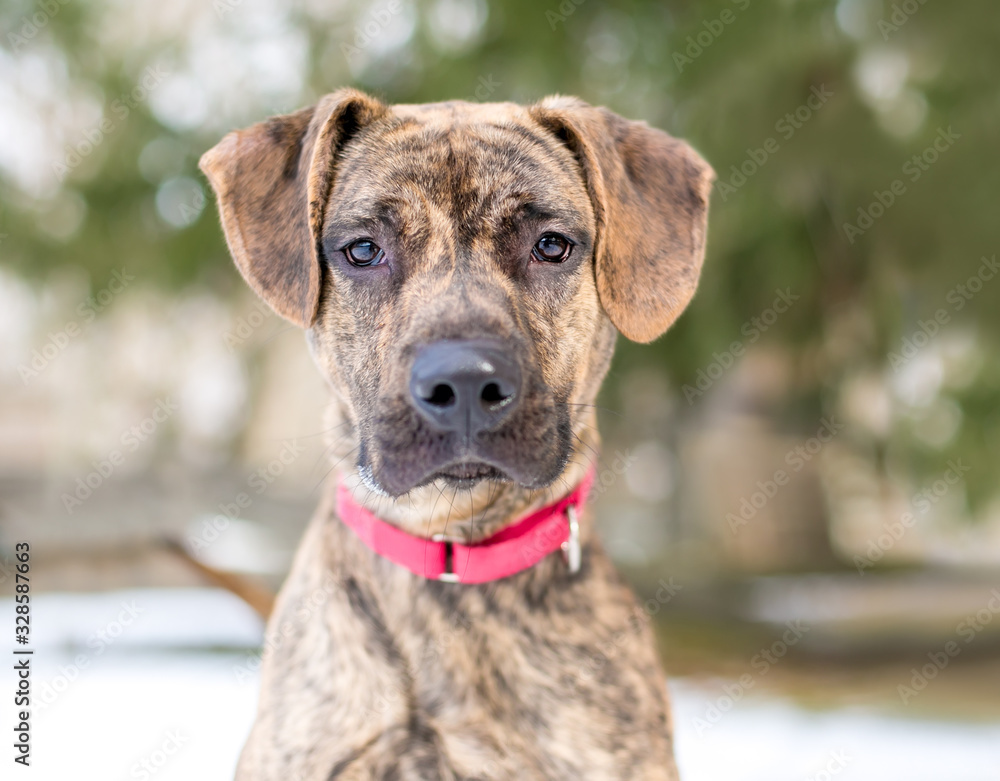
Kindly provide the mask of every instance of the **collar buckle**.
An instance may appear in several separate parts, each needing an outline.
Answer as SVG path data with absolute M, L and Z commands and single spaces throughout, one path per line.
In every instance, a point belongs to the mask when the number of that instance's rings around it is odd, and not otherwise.
M 439 574 L 436 579 L 440 582 L 455 583 L 460 583 L 459 575 L 453 571 L 453 545 L 456 543 L 465 543 L 464 539 L 459 537 L 451 536 L 442 533 L 438 533 L 431 536 L 431 540 L 435 542 L 441 542 L 445 544 L 445 571 Z

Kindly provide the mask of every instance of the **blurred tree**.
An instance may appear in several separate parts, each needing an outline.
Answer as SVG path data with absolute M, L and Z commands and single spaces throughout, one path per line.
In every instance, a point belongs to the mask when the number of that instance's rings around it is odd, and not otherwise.
M 880 475 L 904 474 L 915 485 L 939 472 L 948 458 L 966 458 L 973 511 L 996 498 L 1000 370 L 994 344 L 1000 282 L 989 275 L 1000 241 L 994 196 L 1000 183 L 995 140 L 1000 112 L 1000 18 L 986 0 L 964 3 L 864 0 L 719 0 L 700 2 L 529 0 L 385 0 L 364 4 L 230 0 L 163 4 L 109 0 L 9 0 L 0 11 L 4 34 L 0 50 L 2 262 L 36 278 L 83 268 L 96 288 L 122 264 L 149 283 L 206 286 L 224 294 L 237 283 L 196 163 L 200 154 L 226 130 L 299 106 L 348 83 L 395 101 L 535 99 L 553 91 L 578 95 L 692 140 L 717 169 L 708 258 L 699 296 L 668 337 L 652 348 L 621 347 L 615 377 L 655 357 L 669 373 L 680 398 L 730 345 L 769 346 L 785 357 L 791 381 L 763 410 L 779 430 L 809 432 L 824 411 L 847 415 L 850 440 Z M 774 321 L 760 323 L 780 290 L 798 300 Z M 692 409 L 700 410 L 709 396 L 694 395 Z

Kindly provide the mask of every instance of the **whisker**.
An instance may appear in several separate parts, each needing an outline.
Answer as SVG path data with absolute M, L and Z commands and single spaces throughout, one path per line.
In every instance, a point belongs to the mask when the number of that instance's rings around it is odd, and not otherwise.
M 345 455 L 332 465 L 330 469 L 326 472 L 317 484 L 313 488 L 310 492 L 310 494 L 314 493 L 327 479 L 329 476 L 345 459 L 360 449 L 360 444 L 350 449 Z
M 289 331 L 297 330 L 297 327 L 293 325 L 289 325 L 280 329 L 259 343 L 261 346 L 266 345 L 279 336 Z
M 556 405 L 563 406 L 585 407 L 594 409 L 605 412 L 620 417 L 624 417 L 624 413 L 602 406 L 591 404 L 563 402 L 555 402 Z
M 340 437 L 329 445 L 324 448 L 313 467 L 310 471 L 310 475 L 314 474 L 316 470 L 322 462 L 326 460 L 328 456 L 346 440 L 348 440 L 349 434 L 345 434 Z
M 327 429 L 326 429 L 310 434 L 292 435 L 293 438 L 300 439 L 312 438 L 333 432 L 345 426 L 350 424 L 350 421 L 343 421 L 340 423 Z M 273 441 L 279 441 L 285 437 L 273 438 Z

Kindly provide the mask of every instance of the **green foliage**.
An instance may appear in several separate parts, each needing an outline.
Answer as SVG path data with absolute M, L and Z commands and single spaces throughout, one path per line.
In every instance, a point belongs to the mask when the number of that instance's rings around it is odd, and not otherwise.
M 896 415 L 888 431 L 864 434 L 896 467 L 932 475 L 948 457 L 962 455 L 976 466 L 969 478 L 975 503 L 985 503 L 995 489 L 995 450 L 1000 439 L 993 330 L 1000 312 L 1000 280 L 992 281 L 958 312 L 945 297 L 976 272 L 983 257 L 998 253 L 996 131 L 1000 117 L 1000 17 L 989 2 L 842 0 L 723 0 L 666 4 L 652 0 L 483 3 L 479 0 L 388 2 L 331 11 L 316 2 L 287 7 L 231 0 L 155 13 L 153 4 L 50 2 L 4 5 L 3 78 L 27 99 L 21 111 L 51 111 L 87 94 L 111 117 L 114 97 L 132 91 L 156 62 L 205 84 L 235 84 L 191 97 L 209 102 L 196 123 L 173 122 L 149 99 L 140 100 L 58 187 L 30 189 L 4 166 L 0 192 L 3 262 L 39 279 L 69 266 L 85 268 L 96 287 L 122 263 L 146 281 L 169 286 L 206 285 L 223 292 L 237 284 L 210 204 L 185 228 L 169 224 L 155 203 L 165 179 L 200 180 L 196 158 L 226 130 L 301 105 L 338 86 L 352 84 L 391 101 L 416 102 L 456 98 L 529 101 L 552 92 L 576 94 L 689 139 L 716 168 L 720 180 L 713 198 L 708 257 L 699 296 L 668 337 L 652 347 L 621 346 L 619 370 L 659 360 L 680 388 L 734 341 L 746 342 L 741 326 L 768 307 L 780 287 L 801 297 L 759 340 L 785 354 L 793 380 L 771 413 L 777 426 L 811 428 L 823 410 L 839 408 L 844 383 L 866 371 L 899 383 L 888 356 L 941 306 L 950 312 L 949 329 L 972 334 L 982 367 L 964 386 L 940 391 L 961 408 L 962 425 L 950 441 L 931 448 L 911 434 L 908 413 Z M 300 87 L 253 91 L 259 49 L 239 47 L 265 38 L 272 33 L 301 37 L 302 69 Z M 906 188 L 862 234 L 844 231 L 897 180 Z M 904 167 L 950 128 L 960 136 L 913 180 Z M 36 94 L 30 81 L 40 62 L 53 60 L 65 77 Z M 817 89 L 833 94 L 793 125 L 782 118 L 808 104 Z M 733 173 L 767 146 L 774 147 L 741 186 Z M 172 152 L 159 165 L 138 163 L 155 139 Z M 224 38 L 238 43 L 213 61 L 192 56 Z M 60 225 L 84 207 L 80 227 L 57 239 Z M 382 57 L 378 48 L 412 24 L 412 32 Z M 37 13 L 48 19 L 29 40 L 20 35 Z M 84 123 L 57 150 L 83 137 Z

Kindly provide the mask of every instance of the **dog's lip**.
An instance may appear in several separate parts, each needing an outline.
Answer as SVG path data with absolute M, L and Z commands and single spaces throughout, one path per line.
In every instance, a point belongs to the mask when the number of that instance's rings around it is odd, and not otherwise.
M 420 476 L 413 475 L 400 479 L 391 472 L 372 478 L 390 496 L 400 496 L 414 489 L 430 485 L 439 480 L 458 488 L 468 489 L 484 481 L 516 484 L 529 489 L 535 489 L 548 484 L 551 480 L 528 479 L 502 463 L 496 463 L 491 459 L 471 459 L 467 456 L 460 459 L 448 461 L 430 468 Z
M 368 437 L 362 436 L 358 465 L 370 464 L 370 477 L 387 495 L 397 497 L 436 483 L 466 489 L 484 482 L 514 484 L 528 490 L 536 490 L 552 483 L 563 471 L 570 453 L 570 437 L 557 420 L 542 431 L 523 434 L 517 428 L 506 428 L 467 440 L 457 437 L 452 433 L 432 436 L 418 427 L 405 439 L 399 436 L 400 426 L 413 425 L 413 420 L 384 419 L 377 421 Z
M 435 471 L 431 479 L 443 478 L 449 480 L 456 480 L 462 482 L 473 482 L 484 479 L 504 480 L 508 482 L 511 478 L 504 471 L 492 464 L 477 460 L 467 460 L 452 463 Z

